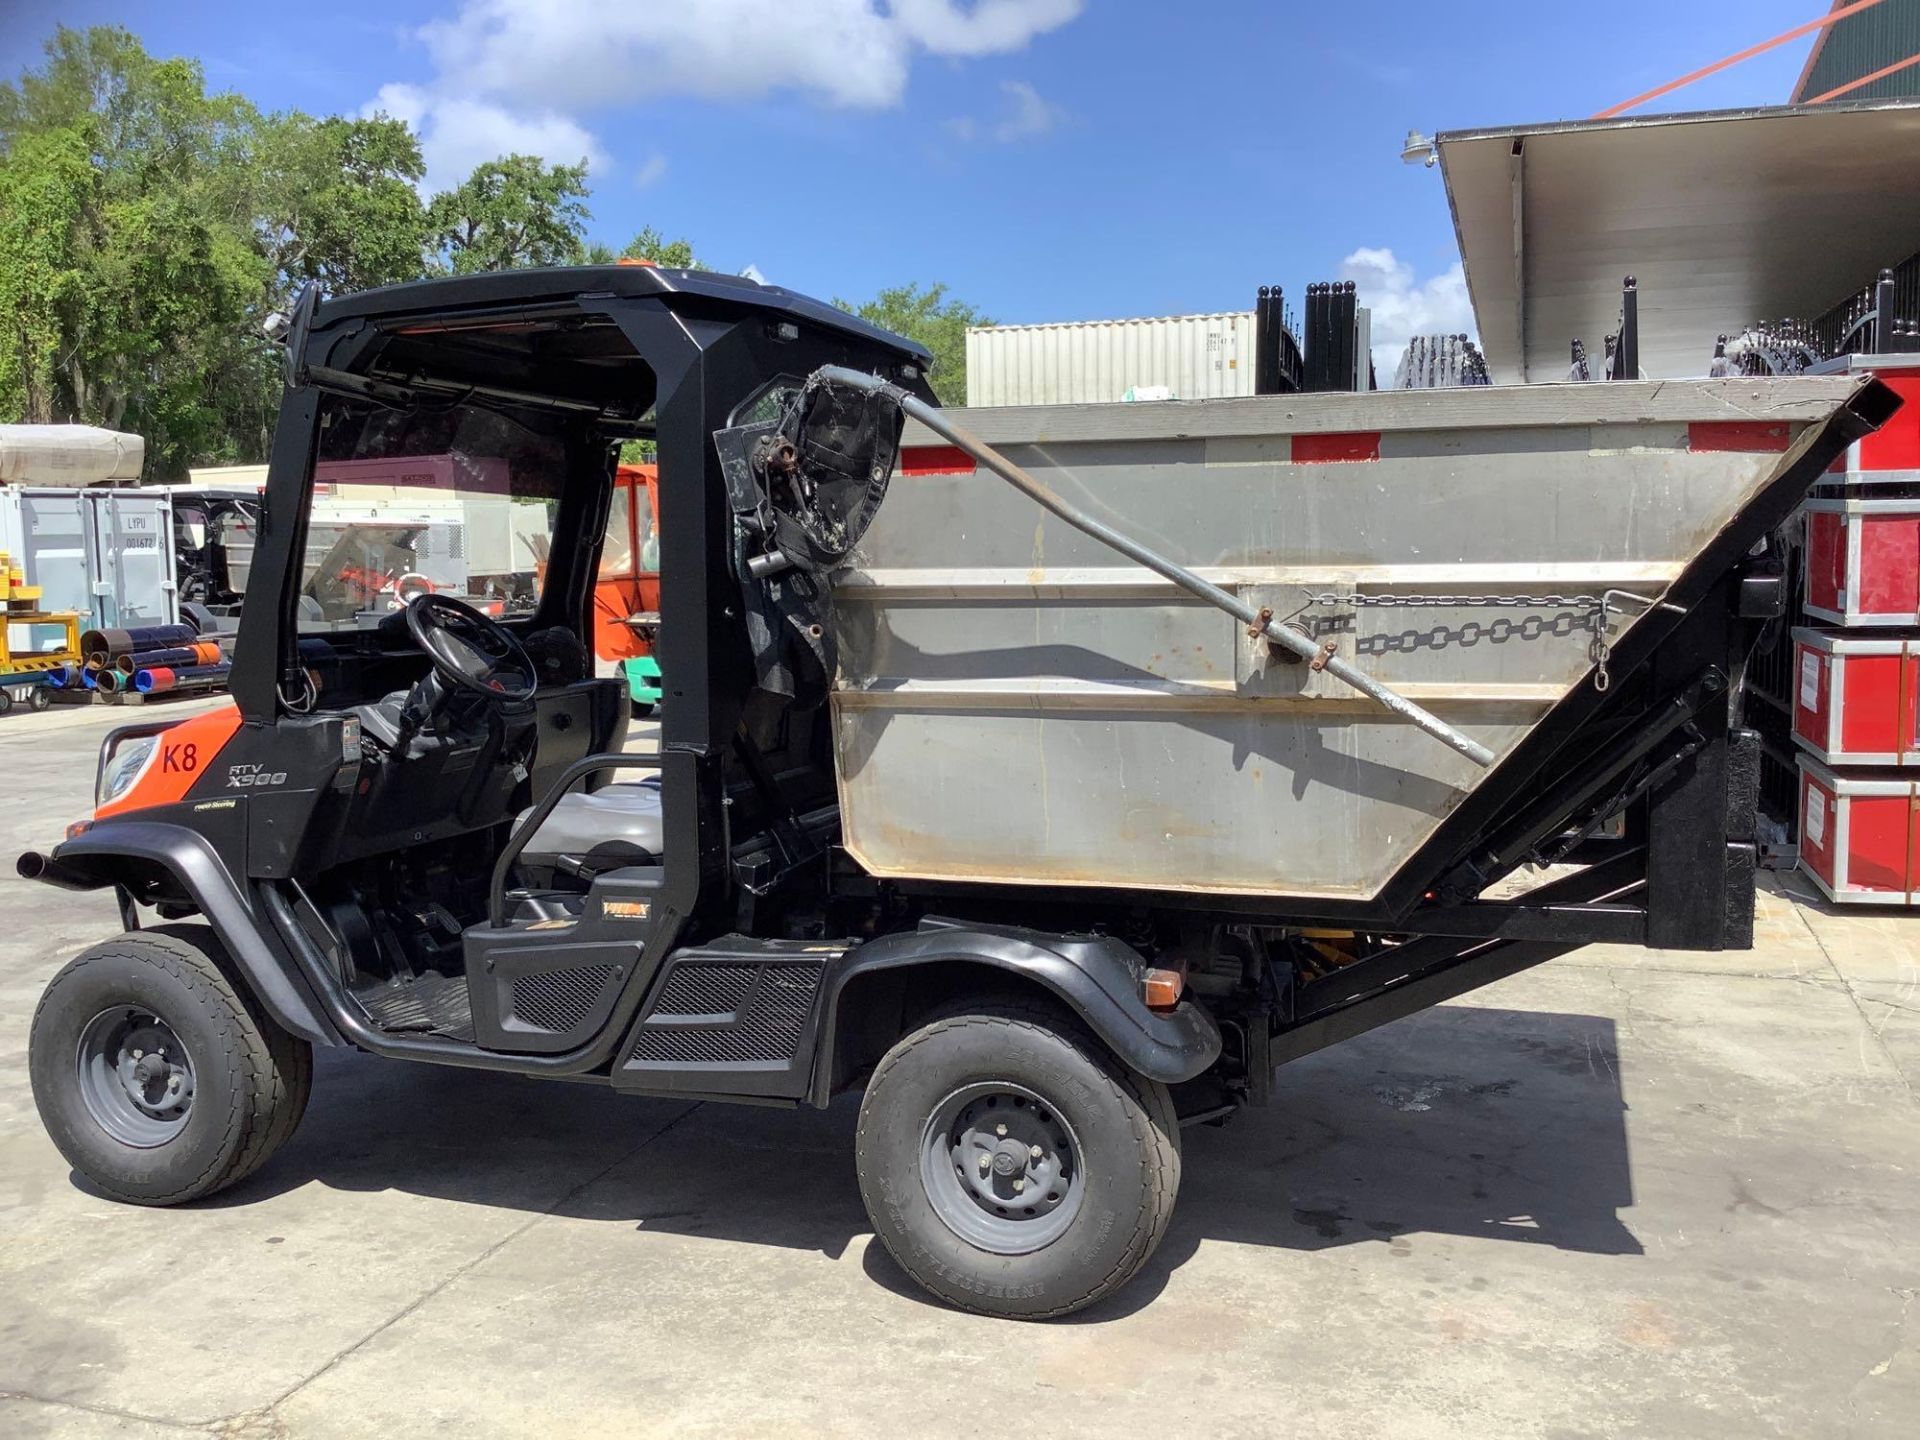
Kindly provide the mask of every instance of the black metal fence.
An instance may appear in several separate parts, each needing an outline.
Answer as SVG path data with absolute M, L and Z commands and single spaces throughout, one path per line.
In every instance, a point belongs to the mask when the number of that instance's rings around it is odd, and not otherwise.
M 1920 252 L 1882 273 L 1876 280 L 1841 301 L 1812 323 L 1812 345 L 1824 359 L 1849 354 L 1884 354 L 1920 350 L 1920 284 Z

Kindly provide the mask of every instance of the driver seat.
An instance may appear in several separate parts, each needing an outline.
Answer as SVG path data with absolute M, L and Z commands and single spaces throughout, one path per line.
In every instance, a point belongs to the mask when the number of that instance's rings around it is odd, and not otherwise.
M 636 782 L 609 784 L 594 792 L 568 791 L 525 844 L 518 861 L 535 884 L 550 884 L 562 875 L 585 880 L 602 871 L 629 866 L 657 864 L 664 848 L 660 777 L 652 776 Z M 515 825 L 524 822 L 530 810 L 521 814 Z

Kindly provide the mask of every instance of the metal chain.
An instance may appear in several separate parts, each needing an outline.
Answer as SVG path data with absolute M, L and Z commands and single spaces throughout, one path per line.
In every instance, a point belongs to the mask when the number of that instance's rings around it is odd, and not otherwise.
M 1594 665 L 1593 684 L 1603 693 L 1609 686 L 1607 627 L 1617 598 L 1651 606 L 1655 601 L 1626 591 L 1610 590 L 1601 595 L 1581 594 L 1505 595 L 1387 594 L 1365 595 L 1324 592 L 1310 596 L 1310 605 L 1380 608 L 1502 608 L 1540 610 L 1585 611 L 1584 623 L 1577 617 L 1564 614 L 1549 622 L 1536 615 L 1517 623 L 1501 619 L 1483 627 L 1477 620 L 1458 627 L 1439 626 L 1423 635 L 1411 629 L 1397 636 L 1371 636 L 1361 643 L 1361 652 L 1367 654 L 1416 650 L 1427 644 L 1437 648 L 1443 643 L 1476 644 L 1482 637 L 1499 644 L 1511 638 L 1531 640 L 1548 634 L 1568 636 L 1583 628 L 1591 632 L 1587 658 Z
M 1607 604 L 1605 597 L 1587 594 L 1566 595 L 1552 594 L 1538 596 L 1516 595 L 1377 594 L 1370 595 L 1325 592 L 1311 596 L 1311 603 L 1321 605 L 1343 604 L 1359 607 L 1432 607 L 1495 607 L 1518 608 L 1599 609 Z

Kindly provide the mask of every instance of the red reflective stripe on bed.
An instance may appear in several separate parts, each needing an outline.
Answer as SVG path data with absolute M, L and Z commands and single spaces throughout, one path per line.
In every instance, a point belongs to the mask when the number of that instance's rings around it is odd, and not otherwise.
M 1789 448 L 1791 438 L 1789 426 L 1783 423 L 1734 421 L 1730 422 L 1690 422 L 1688 429 L 1690 450 L 1694 452 L 1784 452 Z
M 1375 461 L 1380 458 L 1380 432 L 1340 432 L 1332 433 L 1294 435 L 1291 439 L 1291 458 L 1293 462 L 1306 464 Z
M 975 462 L 966 452 L 955 446 L 914 446 L 902 448 L 899 453 L 898 471 L 902 474 L 912 476 L 969 473 L 977 468 Z

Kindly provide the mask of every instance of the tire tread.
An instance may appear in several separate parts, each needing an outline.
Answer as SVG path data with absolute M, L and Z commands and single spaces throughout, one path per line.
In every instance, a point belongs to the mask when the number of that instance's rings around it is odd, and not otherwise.
M 91 962 L 117 959 L 155 966 L 195 997 L 224 1009 L 234 1044 L 225 1050 L 229 1093 L 233 1098 L 222 1128 L 239 1131 L 239 1144 L 219 1147 L 216 1158 L 194 1178 L 163 1195 L 134 1195 L 94 1179 L 102 1190 L 120 1200 L 148 1206 L 176 1205 L 211 1194 L 252 1174 L 290 1137 L 302 1117 L 312 1086 L 312 1047 L 255 1011 L 219 961 L 225 955 L 210 927 L 179 925 L 130 931 L 93 946 L 69 963 L 48 986 L 35 1010 L 35 1028 L 62 978 Z M 196 1065 L 218 1063 L 220 1056 L 196 1057 Z
M 1083 1026 L 1063 1012 L 1041 1005 L 1008 1001 L 945 1013 L 904 1037 L 879 1061 L 868 1082 L 869 1091 L 883 1083 L 888 1073 L 937 1036 L 968 1027 L 1015 1027 L 1072 1044 L 1091 1061 L 1130 1120 L 1136 1141 L 1147 1161 L 1149 1180 L 1120 1261 L 1081 1294 L 1043 1310 L 1023 1312 L 1021 1319 L 1046 1320 L 1076 1312 L 1114 1292 L 1136 1273 L 1157 1248 L 1171 1220 L 1179 1187 L 1181 1161 L 1178 1122 L 1170 1093 L 1164 1085 L 1140 1079 L 1115 1062 Z M 967 1299 L 915 1273 L 915 1279 L 959 1307 L 978 1310 Z M 867 1106 L 862 1105 L 855 1144 L 868 1144 L 870 1118 Z M 913 1274 L 905 1260 L 894 1258 Z

